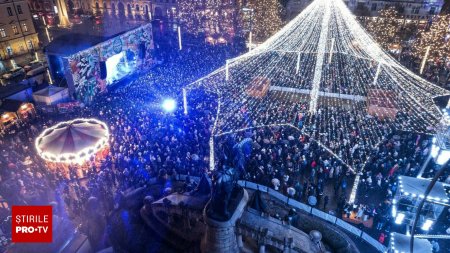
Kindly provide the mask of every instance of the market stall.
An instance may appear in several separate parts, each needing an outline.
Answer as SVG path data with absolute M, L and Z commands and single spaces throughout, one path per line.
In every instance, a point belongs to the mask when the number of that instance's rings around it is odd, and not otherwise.
M 29 119 L 35 117 L 35 113 L 36 113 L 34 105 L 31 103 L 22 103 L 22 104 L 17 111 L 17 114 L 20 120 L 24 121 Z
M 36 113 L 34 106 L 32 103 L 6 99 L 3 102 L 0 107 L 1 120 L 1 124 L 0 128 L 8 128 L 21 121 L 26 121 L 29 119 L 34 117 Z
M 33 93 L 33 98 L 36 103 L 42 103 L 47 105 L 51 105 L 61 101 L 65 101 L 69 99 L 69 92 L 67 88 L 53 86 L 49 86 L 45 88 L 40 90 Z
M 15 113 L 11 112 L 3 112 L 1 115 L 1 119 L 0 117 L 1 123 L 0 128 L 5 129 L 6 129 L 12 126 L 18 122 L 18 117 Z

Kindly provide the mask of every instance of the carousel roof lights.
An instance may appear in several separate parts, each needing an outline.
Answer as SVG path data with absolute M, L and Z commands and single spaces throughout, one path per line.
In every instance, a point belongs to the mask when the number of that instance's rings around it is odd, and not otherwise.
M 35 147 L 41 158 L 50 162 L 56 162 L 72 164 L 82 164 L 108 145 L 109 135 L 109 131 L 107 125 L 99 120 L 79 118 L 69 121 L 59 123 L 43 131 L 37 138 L 35 142 Z
M 369 154 L 371 149 L 383 141 L 387 129 L 394 129 L 433 134 L 442 116 L 441 110 L 435 106 L 433 98 L 450 94 L 450 92 L 421 78 L 399 63 L 379 46 L 361 26 L 342 0 L 314 0 L 305 10 L 273 36 L 253 50 L 241 56 L 228 60 L 226 65 L 185 87 L 186 91 L 201 88 L 218 95 L 218 108 L 226 108 L 226 110 L 218 110 L 213 133 L 213 137 L 266 126 L 288 126 L 301 130 L 303 134 L 311 137 L 352 169 L 355 160 L 342 156 L 339 144 L 332 148 L 327 143 L 340 143 L 343 129 L 354 129 L 360 133 L 360 147 L 364 146 L 364 153 Z M 296 122 L 294 113 L 281 113 L 301 111 L 305 119 L 300 127 Z M 373 105 L 377 108 L 368 115 L 369 108 Z M 344 123 L 351 121 L 355 124 Z

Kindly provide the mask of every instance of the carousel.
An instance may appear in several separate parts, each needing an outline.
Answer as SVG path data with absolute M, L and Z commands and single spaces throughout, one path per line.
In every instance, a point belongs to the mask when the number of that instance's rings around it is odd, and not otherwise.
M 69 166 L 81 168 L 85 167 L 88 162 L 94 162 L 102 160 L 108 152 L 108 148 L 109 132 L 106 124 L 96 119 L 84 119 L 82 118 L 60 123 L 43 131 L 38 137 L 35 142 L 35 147 L 39 156 L 48 162 L 49 167 L 60 167 L 64 168 L 67 174 Z

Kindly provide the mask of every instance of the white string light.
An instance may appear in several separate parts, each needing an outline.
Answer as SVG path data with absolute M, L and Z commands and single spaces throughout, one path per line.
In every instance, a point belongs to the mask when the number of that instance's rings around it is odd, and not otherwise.
M 419 77 L 400 64 L 380 47 L 355 19 L 342 0 L 315 0 L 292 21 L 265 42 L 250 52 L 236 58 L 228 60 L 225 66 L 187 86 L 187 90 L 203 88 L 218 95 L 222 110 L 218 110 L 213 132 L 214 136 L 266 126 L 290 126 L 295 127 L 325 148 L 350 168 L 356 164 L 365 164 L 372 148 L 377 146 L 393 129 L 425 133 L 434 133 L 434 127 L 439 123 L 441 112 L 434 103 L 433 98 L 450 94 L 449 92 Z M 263 92 L 270 85 L 267 95 L 255 96 L 249 90 L 258 89 Z M 353 149 L 360 149 L 358 158 L 348 152 Z M 375 99 L 368 94 L 376 94 Z M 377 110 L 369 111 L 374 106 Z M 298 120 L 303 115 L 302 122 Z M 349 147 L 350 143 L 356 147 Z

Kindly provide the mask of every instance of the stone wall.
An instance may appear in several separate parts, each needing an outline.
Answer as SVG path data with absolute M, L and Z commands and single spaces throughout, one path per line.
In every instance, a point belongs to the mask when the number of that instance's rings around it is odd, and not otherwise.
M 312 230 L 317 230 L 321 232 L 323 237 L 322 241 L 328 245 L 338 253 L 360 253 L 356 246 L 353 242 L 351 238 L 342 231 L 333 225 L 318 219 L 302 212 L 299 212 L 299 218 L 297 224 L 293 225 L 303 231 L 308 232 Z

